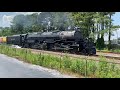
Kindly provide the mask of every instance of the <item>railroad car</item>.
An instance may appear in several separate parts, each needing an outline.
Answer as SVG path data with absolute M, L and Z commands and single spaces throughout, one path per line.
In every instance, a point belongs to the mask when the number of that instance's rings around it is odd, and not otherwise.
M 6 43 L 7 39 L 7 37 L 2 37 L 2 42 L 5 43 Z
M 6 43 L 6 37 L 0 37 L 0 43 Z
M 0 43 L 2 43 L 2 37 L 0 37 Z
M 24 42 L 24 35 L 26 34 L 18 34 L 20 35 L 7 36 L 6 39 L 6 43 L 8 44 L 12 44 L 22 46 L 23 40 Z

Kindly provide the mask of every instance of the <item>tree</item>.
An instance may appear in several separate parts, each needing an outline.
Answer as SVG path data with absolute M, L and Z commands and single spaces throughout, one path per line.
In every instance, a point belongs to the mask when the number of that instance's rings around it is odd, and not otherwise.
M 89 38 L 90 34 L 90 33 L 94 32 L 93 33 L 95 32 L 94 25 L 94 16 L 95 12 L 73 12 L 72 15 L 74 19 L 75 26 L 77 26 L 81 28 L 81 30 L 85 37 Z
M 105 24 L 108 23 L 107 19 L 108 21 L 107 13 L 105 12 L 96 12 L 95 17 L 94 15 L 94 19 L 96 24 L 96 29 L 97 39 L 97 43 L 96 41 L 97 45 L 98 50 L 99 49 L 103 49 L 105 45 L 104 44 L 104 35 L 105 31 L 106 27 L 105 29 Z
M 23 34 L 24 33 L 23 29 L 24 31 L 24 24 L 26 23 L 26 19 L 24 15 L 18 15 L 14 17 L 12 23 L 12 29 L 14 30 L 12 30 L 14 33 L 21 34 L 19 33 Z
M 62 29 L 60 28 L 67 29 L 68 29 L 69 26 L 72 27 L 74 26 L 73 18 L 71 17 L 71 13 L 67 12 L 54 12 L 53 15 L 54 15 L 53 22 L 53 26 L 57 28 L 58 29 Z
M 38 17 L 38 25 L 42 26 L 41 27 L 41 29 L 49 29 L 52 25 L 53 27 L 53 21 L 54 15 L 53 17 L 53 12 L 43 12 L 39 14 Z
M 110 21 L 109 24 L 109 28 L 108 35 L 109 33 L 108 38 L 108 44 L 109 42 L 108 46 L 108 50 L 112 49 L 111 48 L 111 36 L 112 26 L 112 22 L 111 18 L 114 13 L 115 15 L 115 12 L 110 12 L 108 13 Z
M 0 36 L 7 36 L 12 35 L 11 28 L 9 27 L 3 27 L 5 28 L 2 27 L 0 31 Z

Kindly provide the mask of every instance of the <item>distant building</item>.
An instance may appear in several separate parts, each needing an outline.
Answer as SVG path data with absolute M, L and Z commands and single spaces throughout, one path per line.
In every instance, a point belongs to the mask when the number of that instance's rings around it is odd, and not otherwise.
M 116 39 L 111 40 L 111 44 L 115 44 L 120 45 L 120 38 Z M 105 41 L 105 44 L 108 44 L 108 41 Z
M 104 41 L 104 42 L 107 46 L 108 42 L 108 41 Z
M 118 40 L 117 39 L 113 39 L 112 41 L 111 39 L 111 44 L 118 44 Z
M 120 45 L 120 38 L 116 39 L 111 40 L 111 44 L 113 44 Z

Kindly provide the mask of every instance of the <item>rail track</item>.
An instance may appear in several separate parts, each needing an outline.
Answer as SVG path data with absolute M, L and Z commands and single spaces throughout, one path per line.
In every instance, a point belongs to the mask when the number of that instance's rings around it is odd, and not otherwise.
M 100 58 L 101 57 L 105 57 L 106 59 L 105 63 L 106 62 L 111 63 L 120 64 L 120 54 L 113 53 L 109 53 L 103 52 L 105 53 L 101 52 L 97 52 L 96 55 L 89 56 L 85 55 L 77 54 L 66 53 L 58 51 L 49 51 L 41 50 L 33 49 L 29 49 L 33 54 L 34 53 L 38 53 L 36 54 L 41 53 L 55 56 L 59 56 L 59 57 L 63 56 L 67 56 L 73 58 L 79 58 L 84 60 L 88 60 L 99 61 L 97 62 L 101 61 Z M 29 48 L 18 48 L 20 49 L 24 49 L 29 50 L 27 49 Z
M 88 57 L 96 57 L 103 56 L 107 58 L 113 59 L 120 60 L 120 54 L 111 53 L 107 53 L 97 52 L 97 54 L 96 55 L 88 56 L 79 54 L 75 54 L 67 53 L 56 51 L 46 51 L 42 50 L 30 49 L 33 51 L 40 52 L 44 53 L 42 52 L 46 53 L 53 54 L 57 55 L 55 54 L 59 55 L 63 55 L 64 57 L 64 55 L 76 57 L 81 57 L 79 56 Z
M 93 55 L 93 56 L 85 56 L 85 55 L 80 55 L 80 54 L 71 54 L 71 53 L 58 52 L 58 51 L 45 51 L 45 50 L 28 49 L 32 51 L 32 53 L 43 53 L 43 54 L 53 55 L 53 56 L 59 56 L 59 57 L 62 57 L 62 56 L 67 56 L 72 58 L 79 58 L 84 60 L 93 60 L 93 61 L 98 61 L 99 62 L 99 61 L 102 61 L 100 60 L 100 57 L 105 57 L 106 58 L 106 61 L 104 61 L 110 63 L 120 64 L 120 54 L 117 55 L 116 54 L 113 54 L 113 56 L 111 56 L 112 54 L 108 54 L 107 52 L 106 54 L 105 53 L 99 53 L 98 51 L 96 55 Z M 105 55 L 104 55 L 105 54 Z M 103 61 L 102 62 L 103 62 Z
M 103 51 L 97 50 L 97 52 L 108 53 L 120 54 L 120 52 L 116 52 L 108 51 Z
M 103 52 L 105 53 L 101 52 L 97 52 L 96 55 L 97 56 L 103 56 L 107 58 L 113 59 L 120 60 L 120 54 L 113 53 L 109 53 Z

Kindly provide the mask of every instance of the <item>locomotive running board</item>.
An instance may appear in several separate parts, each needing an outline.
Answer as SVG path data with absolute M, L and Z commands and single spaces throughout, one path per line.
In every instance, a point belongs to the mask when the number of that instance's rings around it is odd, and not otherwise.
M 53 48 L 51 49 L 58 50 L 72 50 L 74 48 L 66 48 L 68 49 L 64 48 Z

